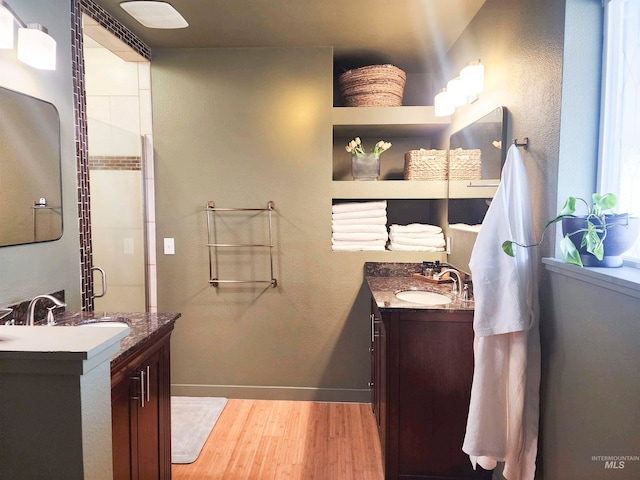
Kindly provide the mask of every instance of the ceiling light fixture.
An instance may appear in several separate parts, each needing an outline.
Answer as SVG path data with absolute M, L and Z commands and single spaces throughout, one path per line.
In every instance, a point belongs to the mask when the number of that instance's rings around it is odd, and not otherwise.
M 6 49 L 10 49 L 14 47 L 14 22 L 19 26 L 18 33 L 17 58 L 24 63 L 36 68 L 46 70 L 55 70 L 56 66 L 56 42 L 48 33 L 47 28 L 38 23 L 31 23 L 27 24 L 19 18 L 6 1 L 0 0 L 0 48 Z
M 142 1 L 131 1 L 119 3 L 122 8 L 141 24 L 149 28 L 162 29 L 175 29 L 188 27 L 188 23 L 184 18 L 173 6 L 166 2 L 144 0 Z
M 435 113 L 436 116 L 447 116 L 453 114 L 456 108 L 475 101 L 484 88 L 484 66 L 479 59 L 478 61 L 470 62 L 460 71 L 460 75 L 447 83 L 447 87 L 434 97 Z

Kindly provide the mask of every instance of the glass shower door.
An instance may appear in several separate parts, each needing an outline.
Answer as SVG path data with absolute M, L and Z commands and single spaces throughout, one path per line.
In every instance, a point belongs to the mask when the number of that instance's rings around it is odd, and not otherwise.
M 138 134 L 120 129 L 93 119 L 88 120 L 89 152 L 89 174 L 93 265 L 105 271 L 107 289 L 102 297 L 100 274 L 94 272 L 95 312 L 130 312 L 147 310 L 145 267 L 145 217 L 142 137 Z

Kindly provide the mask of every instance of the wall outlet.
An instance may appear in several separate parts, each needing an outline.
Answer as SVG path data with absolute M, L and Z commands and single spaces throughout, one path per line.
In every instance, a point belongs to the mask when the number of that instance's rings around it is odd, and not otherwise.
M 167 255 L 174 255 L 175 253 L 175 249 L 174 238 L 164 238 L 164 254 Z

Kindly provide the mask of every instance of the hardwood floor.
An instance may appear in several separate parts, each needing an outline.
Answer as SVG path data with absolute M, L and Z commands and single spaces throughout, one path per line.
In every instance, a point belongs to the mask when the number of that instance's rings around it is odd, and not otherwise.
M 252 400 L 230 399 L 196 461 L 187 465 L 172 465 L 172 476 L 173 480 L 199 480 L 206 479 L 255 480 L 280 479 L 303 480 L 383 480 L 380 446 L 374 417 L 369 404 Z

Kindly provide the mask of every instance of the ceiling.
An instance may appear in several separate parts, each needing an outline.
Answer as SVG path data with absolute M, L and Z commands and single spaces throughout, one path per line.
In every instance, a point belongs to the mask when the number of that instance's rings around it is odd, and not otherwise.
M 447 52 L 486 0 L 251 0 L 168 0 L 184 17 L 190 25 L 186 29 L 168 30 L 150 29 L 139 24 L 120 7 L 121 0 L 94 0 L 133 32 L 151 48 L 239 47 L 287 47 L 332 46 L 338 62 L 349 63 L 392 63 L 409 72 L 424 71 L 427 64 Z

